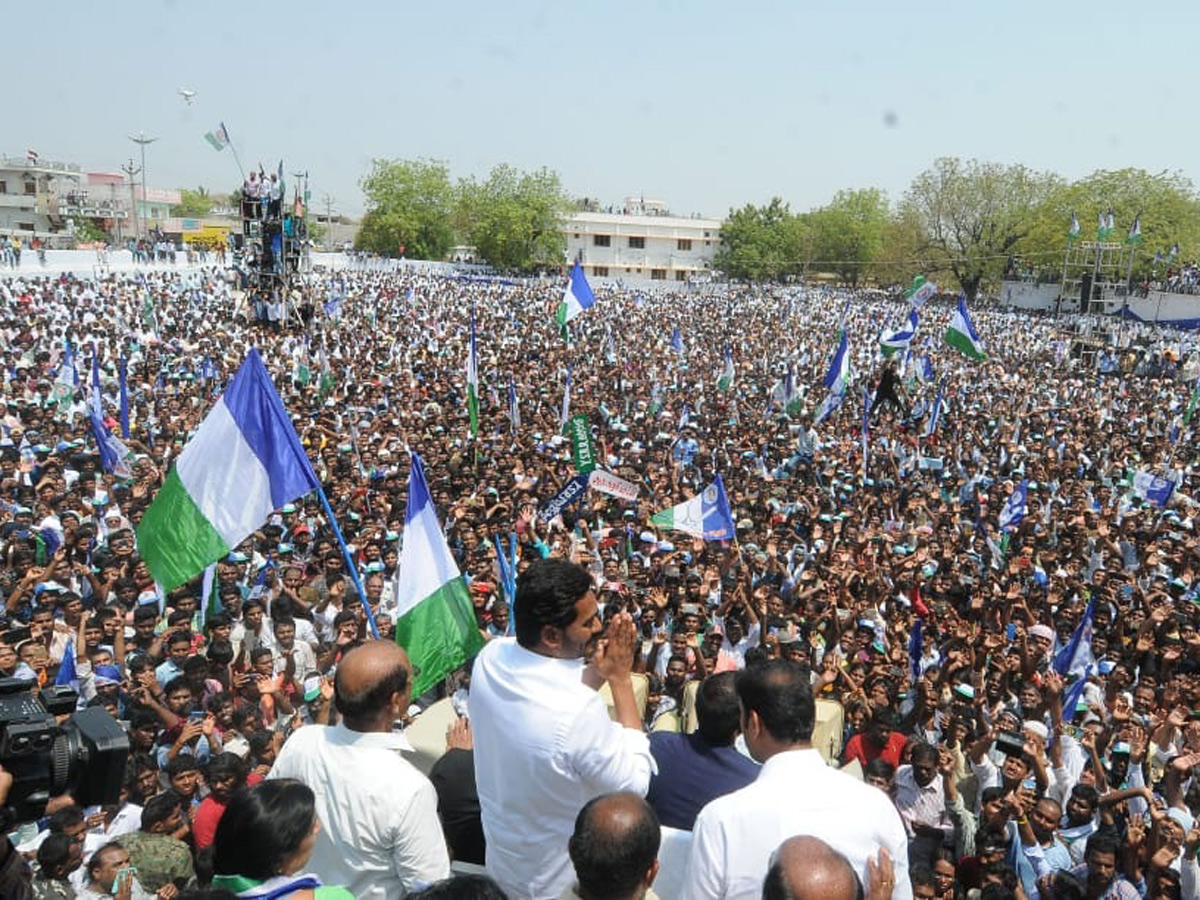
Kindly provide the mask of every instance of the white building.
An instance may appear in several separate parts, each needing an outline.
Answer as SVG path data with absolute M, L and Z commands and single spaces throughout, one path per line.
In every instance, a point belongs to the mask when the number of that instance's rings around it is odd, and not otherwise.
M 568 260 L 580 259 L 589 278 L 640 279 L 684 282 L 709 272 L 720 242 L 719 234 L 722 223 L 721 219 L 670 215 L 662 202 L 628 198 L 622 209 L 612 212 L 579 211 L 567 218 L 565 226 Z
M 35 238 L 48 243 L 62 242 L 68 239 L 67 220 L 60 203 L 64 205 L 67 195 L 79 189 L 84 176 L 78 165 L 40 160 L 35 153 L 30 152 L 23 157 L 0 156 L 0 234 L 19 236 L 26 245 Z

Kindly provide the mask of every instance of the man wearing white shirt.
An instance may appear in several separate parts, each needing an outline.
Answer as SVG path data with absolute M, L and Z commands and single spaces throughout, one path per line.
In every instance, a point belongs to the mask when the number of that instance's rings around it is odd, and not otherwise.
M 485 837 L 487 869 L 513 900 L 555 900 L 572 884 L 573 874 L 567 848 L 577 814 L 586 802 L 603 793 L 628 790 L 644 797 L 655 766 L 633 694 L 631 674 L 637 633 L 629 614 L 621 613 L 611 621 L 605 640 L 595 642 L 601 628 L 591 577 L 584 568 L 553 557 L 533 563 L 518 579 L 514 607 L 515 638 L 495 638 L 475 659 L 468 705 L 475 745 L 475 771 Z M 596 689 L 606 680 L 612 693 L 616 722 L 611 720 Z M 594 642 L 590 665 L 585 669 L 583 655 Z
M 437 812 L 437 797 L 431 782 L 400 754 L 411 749 L 403 733 L 394 730 L 394 723 L 408 711 L 412 679 L 411 664 L 403 650 L 390 641 L 374 641 L 348 652 L 339 665 L 335 679 L 335 702 L 343 721 L 335 726 L 306 725 L 286 740 L 269 778 L 294 778 L 312 789 L 316 797 L 316 811 L 322 827 L 317 834 L 309 868 L 327 884 L 343 885 L 358 897 L 377 887 L 388 898 L 399 897 L 450 875 L 449 858 Z
M 895 883 L 882 886 L 894 900 L 909 900 L 912 896 L 908 874 L 906 829 L 887 795 L 829 766 L 810 745 L 816 710 L 806 669 L 784 660 L 775 660 L 744 669 L 737 678 L 743 733 L 750 754 L 764 765 L 755 783 L 706 804 L 696 820 L 686 874 L 679 896 L 694 900 L 758 900 L 774 848 L 795 835 L 816 835 L 848 859 L 864 884 L 868 879 L 868 865 L 884 849 L 891 856 Z

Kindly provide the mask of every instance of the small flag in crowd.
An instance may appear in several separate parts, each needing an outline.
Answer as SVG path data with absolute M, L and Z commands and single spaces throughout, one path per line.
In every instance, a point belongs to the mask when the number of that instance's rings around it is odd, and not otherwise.
M 508 394 L 509 416 L 513 432 L 515 433 L 520 426 L 521 422 L 517 394 L 514 382 L 510 376 L 508 387 Z
M 246 360 L 180 455 L 137 529 L 137 547 L 153 577 L 168 592 L 191 579 L 209 564 L 225 556 L 266 521 L 272 511 L 320 486 L 257 350 L 252 348 Z
M 222 121 L 216 128 L 204 135 L 206 141 L 217 151 L 221 151 L 230 144 L 230 139 L 227 130 Z
M 864 385 L 862 392 L 862 404 L 863 402 L 861 429 L 861 446 L 863 462 L 863 478 L 867 479 L 869 454 L 869 426 L 870 404 L 870 390 Z
M 574 264 L 570 278 L 557 313 L 557 325 L 564 326 L 580 314 L 591 307 L 595 301 L 594 295 L 588 283 L 578 259 Z
M 712 483 L 699 494 L 689 500 L 667 509 L 653 516 L 650 523 L 662 528 L 679 531 L 709 541 L 733 539 L 735 535 L 735 526 L 721 476 L 717 475 Z
M 411 694 L 418 697 L 440 682 L 448 674 L 471 659 L 482 648 L 484 641 L 477 627 L 467 587 L 447 544 L 430 495 L 420 456 L 414 453 L 411 459 L 404 536 L 398 570 L 396 641 L 408 654 L 416 673 Z
M 919 319 L 918 309 L 913 308 L 909 314 L 904 324 L 897 330 L 883 335 L 880 340 L 882 356 L 889 357 L 899 351 L 908 349 L 917 330 Z
M 133 473 L 130 461 L 134 455 L 119 439 L 112 435 L 99 414 L 92 410 L 89 414 L 89 422 L 94 441 L 96 441 L 104 471 L 123 479 L 133 478 Z
M 971 321 L 965 302 L 965 298 L 960 295 L 958 305 L 945 336 L 946 343 L 968 356 L 975 359 L 986 359 L 986 354 L 982 348 L 982 343 Z
M 55 686 L 70 686 L 78 690 L 79 680 L 76 665 L 76 653 L 73 640 L 69 639 L 63 651 L 62 660 L 55 678 Z
M 670 344 L 672 351 L 679 355 L 683 355 L 684 351 L 684 343 L 680 329 L 677 326 L 673 331 Z
M 130 435 L 130 411 L 127 380 L 127 359 L 121 355 L 118 367 L 120 406 L 119 416 L 122 439 L 128 439 Z
M 1095 663 L 1092 647 L 1094 600 L 1090 600 L 1085 610 L 1083 616 L 1068 642 L 1055 656 L 1052 663 L 1053 670 L 1065 677 L 1084 676 Z
M 717 381 L 717 389 L 721 391 L 729 391 L 733 385 L 735 377 L 735 370 L 730 346 L 726 345 L 724 349 L 723 358 L 723 369 Z
M 999 519 L 999 527 L 1004 531 L 1011 531 L 1016 529 L 1022 521 L 1027 511 L 1027 499 L 1028 481 L 1023 479 L 1014 489 L 1001 511 Z
M 910 680 L 915 683 L 921 676 L 921 662 L 923 654 L 923 622 L 922 618 L 917 618 L 913 624 L 908 646 L 908 653 L 910 665 Z
M 849 365 L 848 338 L 847 331 L 843 329 L 838 347 L 832 359 L 823 383 L 829 390 L 815 420 L 818 425 L 831 415 L 841 404 L 844 398 L 849 378 Z
M 918 309 L 937 293 L 937 285 L 927 280 L 924 275 L 916 275 L 911 285 L 904 293 L 905 298 L 909 300 L 912 306 Z
M 1184 414 L 1183 423 L 1185 426 L 1189 424 L 1198 406 L 1200 406 L 1200 377 L 1198 377 Z
M 935 435 L 938 428 L 943 407 L 944 389 L 944 385 L 939 385 L 932 410 L 923 436 L 927 438 Z
M 101 388 L 98 354 L 94 342 L 92 348 L 91 373 L 90 395 L 89 400 L 91 409 L 98 418 L 103 419 L 103 402 Z
M 918 379 L 925 383 L 931 383 L 934 379 L 934 372 L 931 357 L 925 354 L 918 362 L 916 370 Z
M 478 395 L 479 387 L 477 361 L 476 326 L 473 308 L 470 315 L 470 327 L 468 351 L 466 369 L 466 389 L 470 434 L 477 439 L 479 432 L 479 414 Z
M 1176 486 L 1175 481 L 1154 474 L 1148 471 L 1140 470 L 1134 473 L 1131 480 L 1131 489 L 1134 494 L 1143 497 L 1148 501 L 1161 508 L 1167 505 Z

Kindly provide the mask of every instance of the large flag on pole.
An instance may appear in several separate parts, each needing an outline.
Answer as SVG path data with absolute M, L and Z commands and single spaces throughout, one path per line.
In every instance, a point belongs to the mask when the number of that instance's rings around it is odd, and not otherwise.
M 839 346 L 835 353 L 823 382 L 829 391 L 816 417 L 815 421 L 818 425 L 831 415 L 841 404 L 845 396 L 849 375 L 848 335 L 845 329 L 842 329 Z
M 974 327 L 967 310 L 964 297 L 960 296 L 957 308 L 945 334 L 945 339 L 948 344 L 969 357 L 976 359 L 986 359 L 986 354 L 982 347 L 982 343 Z
M 706 540 L 727 540 L 735 537 L 735 526 L 721 476 L 717 475 L 712 483 L 699 494 L 689 500 L 662 511 L 652 517 L 651 523 L 662 528 L 679 531 Z
M 479 412 L 478 397 L 479 385 L 478 378 L 476 332 L 474 310 L 472 309 L 470 316 L 470 329 L 466 373 L 466 379 L 467 401 L 471 436 L 477 438 L 479 433 Z
M 1074 212 L 1072 212 L 1068 232 L 1068 241 L 1075 241 L 1079 236 L 1081 231 L 1080 224 L 1077 217 Z
M 918 309 L 913 308 L 904 323 L 898 330 L 882 335 L 880 340 L 881 352 L 885 357 L 889 357 L 899 351 L 908 349 L 917 330 L 919 319 Z
M 595 303 L 595 298 L 578 260 L 574 264 L 570 278 L 557 313 L 557 325 L 564 326 Z
M 735 374 L 734 365 L 730 345 L 725 345 L 723 355 L 723 366 L 721 374 L 717 381 L 717 389 L 721 391 L 728 391 L 733 385 Z
M 273 511 L 320 486 L 257 350 L 252 348 L 240 369 L 183 450 L 137 529 L 138 549 L 152 576 L 168 592 L 191 579 L 209 564 L 226 555 L 266 521 Z
M 403 544 L 398 568 L 396 642 L 407 651 L 413 666 L 420 671 L 414 678 L 412 696 L 416 698 L 435 686 L 448 674 L 471 659 L 482 648 L 484 641 L 477 627 L 467 587 L 447 545 L 429 492 L 420 457 L 414 453 L 411 460 Z
M 1140 224 L 1140 214 L 1135 216 L 1131 225 L 1126 239 L 1126 243 L 1131 244 L 1137 244 L 1142 240 L 1142 236 Z
M 206 141 L 217 151 L 221 151 L 231 142 L 226 128 L 222 121 L 216 128 L 204 135 Z

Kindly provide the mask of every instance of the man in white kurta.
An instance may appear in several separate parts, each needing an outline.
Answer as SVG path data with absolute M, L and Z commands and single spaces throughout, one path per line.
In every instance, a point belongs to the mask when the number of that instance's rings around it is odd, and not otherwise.
M 469 699 L 477 785 L 486 844 L 486 868 L 513 900 L 556 900 L 575 878 L 567 850 L 577 814 L 587 801 L 603 793 L 626 790 L 644 796 L 655 767 L 633 697 L 631 671 L 637 631 L 626 613 L 616 617 L 592 656 L 592 668 L 611 685 L 616 721 L 611 720 L 597 690 L 584 682 L 584 653 L 601 630 L 596 602 L 587 571 L 563 560 L 549 559 L 536 562 L 519 578 L 514 606 L 515 637 L 490 641 L 474 664 Z
M 894 884 L 886 886 L 893 900 L 909 900 L 912 896 L 907 863 L 907 835 L 899 815 L 886 794 L 830 767 L 810 744 L 815 709 L 806 670 L 784 660 L 776 660 L 739 672 L 738 690 L 742 708 L 742 730 L 751 755 L 764 764 L 758 777 L 751 785 L 707 803 L 696 820 L 686 873 L 680 895 L 688 900 L 758 900 L 773 852 L 788 838 L 799 835 L 817 836 L 848 859 L 864 885 L 868 884 L 868 860 L 875 861 L 881 848 L 887 849 L 894 866 Z

